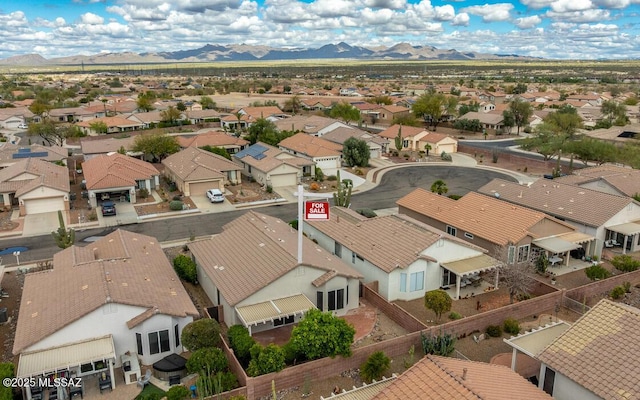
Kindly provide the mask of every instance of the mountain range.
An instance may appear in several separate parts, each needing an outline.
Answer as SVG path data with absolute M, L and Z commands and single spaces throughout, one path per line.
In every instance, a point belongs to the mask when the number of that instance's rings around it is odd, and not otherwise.
M 372 48 L 351 45 L 342 42 L 337 44 L 328 44 L 318 48 L 298 49 L 277 48 L 242 44 L 236 45 L 214 45 L 208 44 L 200 48 L 188 50 L 180 50 L 171 52 L 141 53 L 126 52 L 122 53 L 103 53 L 86 56 L 80 55 L 47 59 L 37 54 L 15 56 L 0 60 L 0 65 L 32 66 L 47 65 L 75 65 L 83 63 L 87 65 L 161 63 L 174 63 L 178 62 L 191 63 L 223 61 L 261 61 L 328 59 L 385 60 L 485 60 L 508 59 L 526 59 L 530 58 L 516 55 L 485 54 L 474 52 L 461 52 L 454 49 L 442 50 L 432 46 L 417 46 L 406 43 L 399 43 L 387 48 L 383 46 Z

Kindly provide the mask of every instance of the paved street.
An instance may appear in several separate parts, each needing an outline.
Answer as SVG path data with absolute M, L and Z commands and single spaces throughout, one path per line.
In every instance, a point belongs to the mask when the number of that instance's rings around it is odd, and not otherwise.
M 352 197 L 352 209 L 362 208 L 383 209 L 394 207 L 397 200 L 419 186 L 428 190 L 436 179 L 444 179 L 449 189 L 449 194 L 463 195 L 480 187 L 494 178 L 499 177 L 505 179 L 516 180 L 499 172 L 473 168 L 425 165 L 426 166 L 410 166 L 387 171 L 379 180 L 379 185 L 368 191 L 361 193 L 355 193 Z M 193 236 L 201 237 L 222 232 L 221 227 L 249 210 L 243 209 L 229 212 L 197 214 L 185 217 L 161 219 L 137 224 L 121 225 L 123 229 L 155 237 L 161 242 L 185 239 Z M 20 255 L 21 263 L 49 258 L 60 249 L 56 246 L 50 234 L 41 236 L 13 238 L 0 240 L 0 247 L 25 246 L 30 249 Z M 296 218 L 297 208 L 296 204 L 287 204 L 267 206 L 251 209 L 289 221 Z M 97 228 L 76 233 L 76 243 L 80 245 L 87 244 L 82 240 L 90 236 L 101 236 L 110 232 L 115 228 Z M 4 264 L 11 264 L 15 262 L 12 256 L 5 256 Z

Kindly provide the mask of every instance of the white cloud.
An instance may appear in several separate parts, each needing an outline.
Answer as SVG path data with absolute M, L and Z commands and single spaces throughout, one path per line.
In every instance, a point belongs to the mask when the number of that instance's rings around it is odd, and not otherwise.
M 455 16 L 451 23 L 451 25 L 456 26 L 468 26 L 470 21 L 470 16 L 466 13 L 459 13 L 459 14 Z
M 536 16 L 533 16 L 518 18 L 514 21 L 514 23 L 518 28 L 523 29 L 528 29 L 532 28 L 536 26 L 542 22 L 542 20 L 539 16 L 535 15 Z
M 373 10 L 369 8 L 365 8 L 361 14 L 363 21 L 370 25 L 377 25 L 384 24 L 390 21 L 393 16 L 393 11 L 389 9 L 383 9 Z
M 80 19 L 81 23 L 86 24 L 95 25 L 99 25 L 104 23 L 104 18 L 95 14 L 91 13 L 86 13 L 82 15 L 81 15 Z
M 551 4 L 551 9 L 553 12 L 560 13 L 580 11 L 591 10 L 594 6 L 591 0 L 558 0 Z
M 364 3 L 365 6 L 373 8 L 384 8 L 388 9 L 395 10 L 403 9 L 406 5 L 406 0 L 365 0 Z
M 439 6 L 434 8 L 435 15 L 434 18 L 439 21 L 449 21 L 454 19 L 455 17 L 455 11 L 452 5 L 445 5 L 443 6 Z
M 561 21 L 577 23 L 592 22 L 598 22 L 608 20 L 611 18 L 609 10 L 593 9 L 595 10 L 590 10 L 570 12 L 560 13 L 549 11 L 544 15 L 556 21 Z
M 513 4 L 507 3 L 499 3 L 497 4 L 485 4 L 481 6 L 472 6 L 463 8 L 459 11 L 475 15 L 481 16 L 484 22 L 506 21 L 510 19 L 510 11 L 514 8 Z
M 545 8 L 549 6 L 554 2 L 557 0 L 520 0 L 520 2 L 524 5 L 529 8 L 536 9 L 540 9 Z

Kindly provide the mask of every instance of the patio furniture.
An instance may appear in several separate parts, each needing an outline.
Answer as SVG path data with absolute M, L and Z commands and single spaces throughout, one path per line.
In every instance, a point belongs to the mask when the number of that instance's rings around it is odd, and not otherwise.
M 145 374 L 143 377 L 139 378 L 137 382 L 138 386 L 141 386 L 144 390 L 144 388 L 150 381 L 152 373 L 151 369 L 147 369 Z
M 30 389 L 31 395 L 31 399 L 34 400 L 42 400 L 43 398 L 43 390 L 41 387 L 37 386 L 35 387 L 31 387 Z
M 112 390 L 111 378 L 109 374 L 103 372 L 98 378 L 98 382 L 100 393 L 107 389 Z
M 563 261 L 563 258 L 560 257 L 556 255 L 554 255 L 548 259 L 549 263 L 553 266 L 556 266 L 554 265 Z
M 81 379 L 80 386 L 70 386 L 69 391 L 69 399 L 73 399 L 76 396 L 80 396 L 81 400 L 83 398 L 84 394 L 84 381 L 82 380 Z
M 610 239 L 605 241 L 605 247 L 610 248 L 617 246 L 621 246 L 621 244 L 614 239 Z

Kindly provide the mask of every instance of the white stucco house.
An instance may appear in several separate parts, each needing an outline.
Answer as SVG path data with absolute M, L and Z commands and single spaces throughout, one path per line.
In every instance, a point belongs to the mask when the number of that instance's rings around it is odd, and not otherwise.
M 303 133 L 298 133 L 279 142 L 278 147 L 282 150 L 297 156 L 305 158 L 315 163 L 315 169 L 319 168 L 327 176 L 332 175 L 336 175 L 341 166 L 343 146 L 339 144 L 314 136 Z
M 496 268 L 500 263 L 486 254 L 486 250 L 457 238 L 404 215 L 392 215 L 368 219 L 352 210 L 334 206 L 331 210 L 329 221 L 308 221 L 304 223 L 304 232 L 322 247 L 344 261 L 362 274 L 366 283 L 378 280 L 378 292 L 389 301 L 398 300 L 413 300 L 423 297 L 425 292 L 443 287 L 452 288 L 456 293 L 450 295 L 459 299 L 460 283 L 463 278 L 484 271 Z
M 155 238 L 122 230 L 117 230 L 85 247 L 73 246 L 54 254 L 53 269 L 27 274 L 25 278 L 13 351 L 19 358 L 16 376 L 24 378 L 48 376 L 52 374 L 67 374 L 88 378 L 94 374 L 103 372 L 114 378 L 114 368 L 120 367 L 122 355 L 131 354 L 143 365 L 150 365 L 170 354 L 183 352 L 180 337 L 183 328 L 199 314 L 159 244 Z M 110 384 L 115 387 L 115 378 Z
M 315 163 L 305 158 L 298 156 L 261 142 L 258 142 L 232 155 L 233 161 L 242 167 L 242 174 L 251 178 L 262 185 L 274 188 L 286 186 L 296 186 L 300 181 L 303 176 L 307 176 L 311 174 Z
M 213 303 L 219 307 L 218 315 L 222 315 L 227 326 L 242 324 L 251 332 L 263 331 L 299 321 L 309 309 L 316 308 L 343 316 L 349 310 L 358 307 L 359 283 L 362 276 L 357 270 L 322 248 L 307 238 L 303 239 L 302 261 L 298 262 L 297 231 L 282 220 L 252 211 L 223 226 L 223 232 L 209 239 L 190 243 L 189 247 L 198 269 L 198 281 Z

